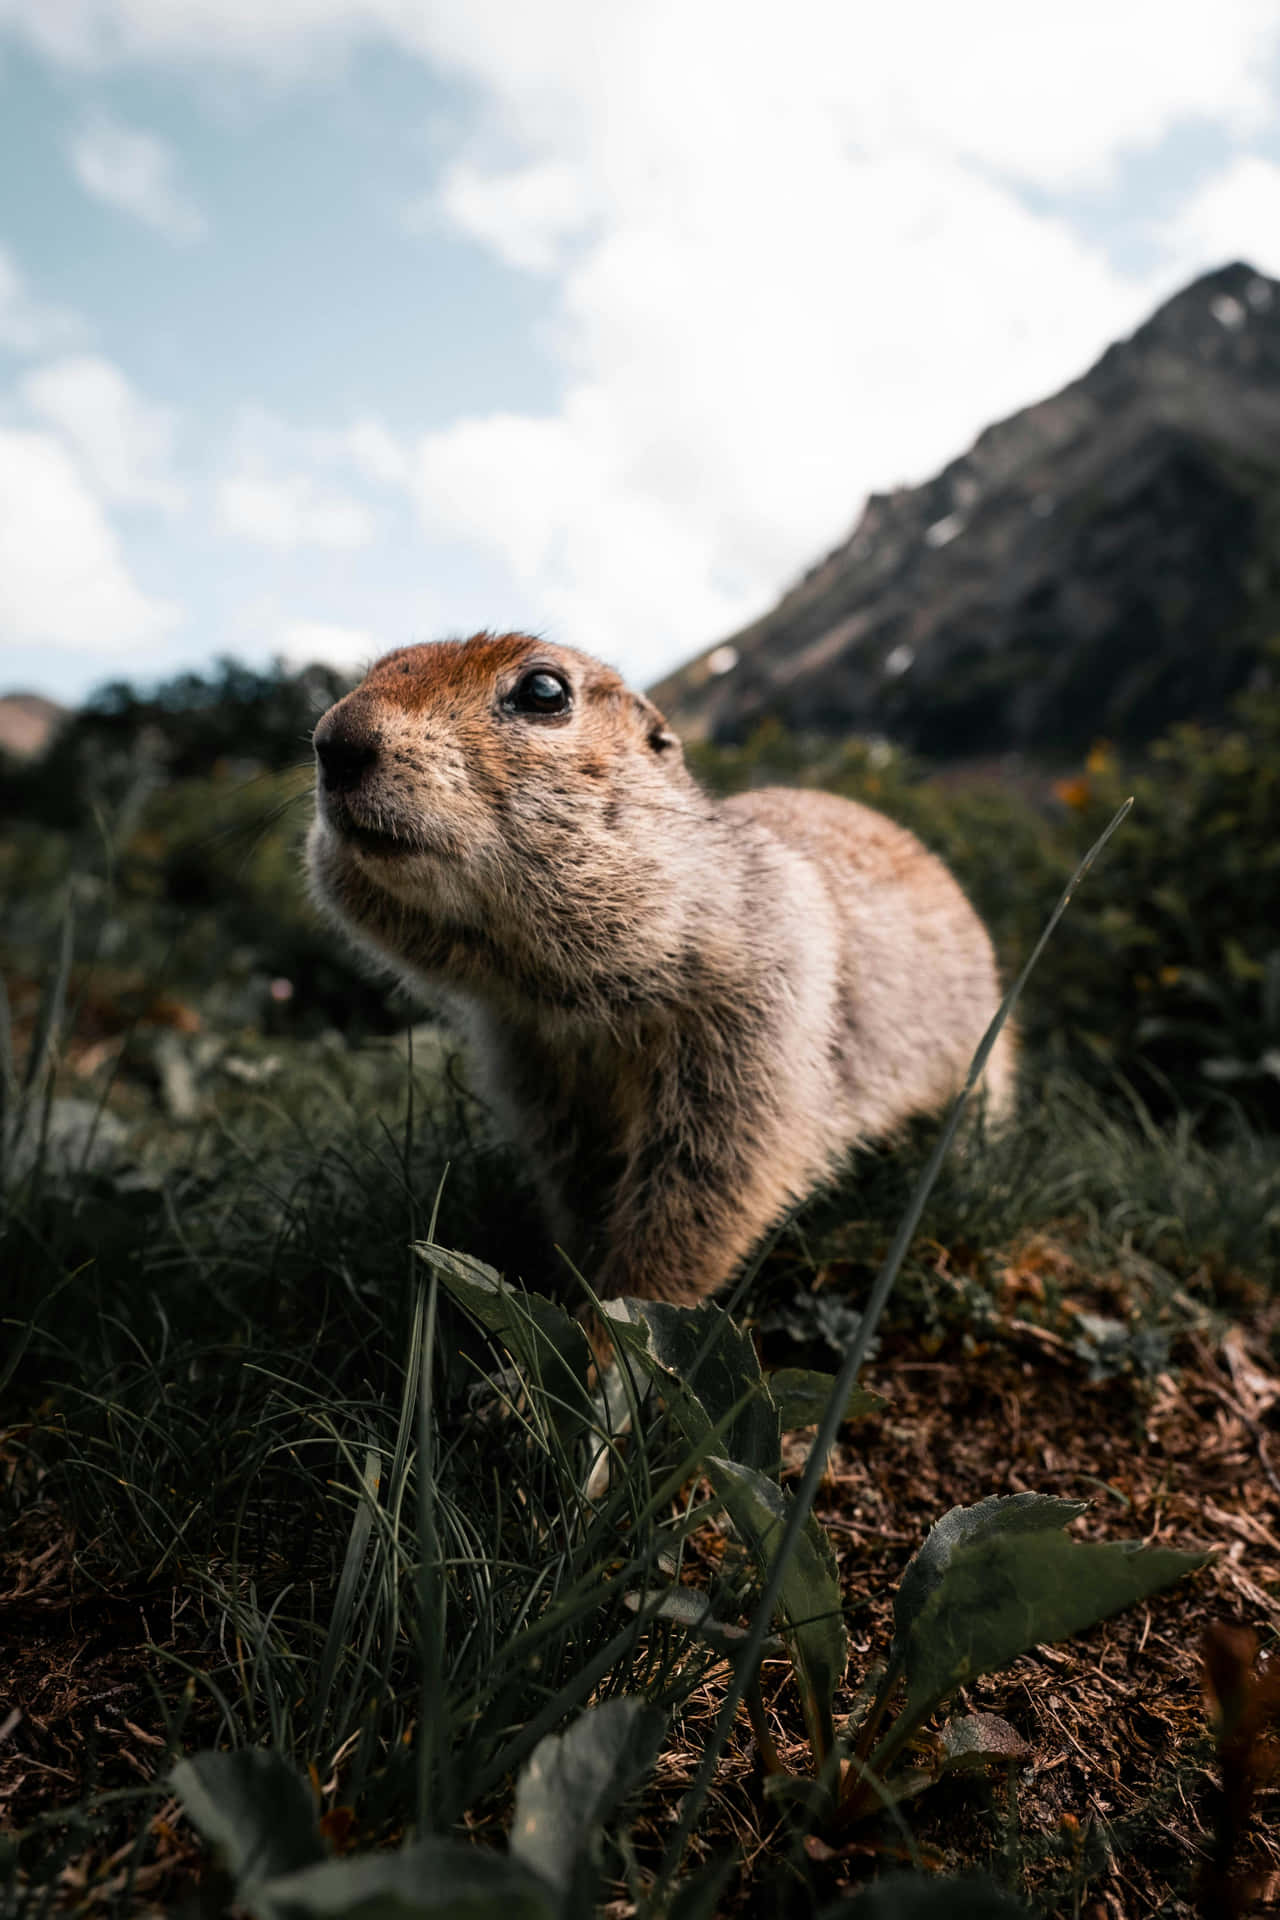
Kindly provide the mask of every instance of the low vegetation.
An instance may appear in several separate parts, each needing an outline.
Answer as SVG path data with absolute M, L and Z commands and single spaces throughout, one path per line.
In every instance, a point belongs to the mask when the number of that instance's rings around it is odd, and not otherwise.
M 543 1237 L 515 1160 L 495 1147 L 442 1033 L 356 978 L 311 920 L 296 879 L 307 703 L 327 696 L 277 675 L 221 680 L 144 701 L 120 689 L 62 738 L 60 768 L 9 769 L 1 853 L 5 975 L 0 1612 L 13 1653 L 0 1723 L 0 1913 L 434 1914 L 801 1915 L 1252 1913 L 1274 1894 L 1274 1631 L 1280 1612 L 1280 1320 L 1274 1294 L 1280 1251 L 1279 712 L 1259 700 L 1230 735 L 1180 734 L 1137 770 L 1101 750 L 1053 792 L 941 779 L 864 745 L 823 753 L 767 733 L 738 753 L 702 755 L 709 780 L 816 779 L 896 812 L 952 860 L 1013 961 L 1024 959 L 1078 858 L 1128 791 L 1138 803 L 1060 925 L 1021 1006 L 1029 1090 L 1019 1128 L 998 1141 L 970 1134 L 931 1187 L 879 1326 L 864 1316 L 936 1140 L 936 1128 L 862 1162 L 782 1230 L 725 1306 L 614 1317 L 621 1367 L 603 1398 L 572 1308 L 583 1296 Z M 226 764 L 244 725 L 228 686 L 258 713 L 254 768 Z

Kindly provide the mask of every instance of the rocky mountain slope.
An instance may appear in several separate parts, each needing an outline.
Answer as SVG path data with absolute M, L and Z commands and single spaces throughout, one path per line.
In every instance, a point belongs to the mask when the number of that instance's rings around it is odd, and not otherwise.
M 659 684 L 653 696 L 688 736 L 740 741 L 767 715 L 797 729 L 878 732 L 942 759 L 1016 749 L 1039 754 L 1075 751 L 1097 737 L 1140 742 L 1181 717 L 1213 718 L 1254 677 L 1273 672 L 1261 650 L 1280 629 L 1280 285 L 1239 262 L 1194 282 L 1064 391 L 993 426 L 931 482 L 871 497 L 854 531 L 766 615 Z

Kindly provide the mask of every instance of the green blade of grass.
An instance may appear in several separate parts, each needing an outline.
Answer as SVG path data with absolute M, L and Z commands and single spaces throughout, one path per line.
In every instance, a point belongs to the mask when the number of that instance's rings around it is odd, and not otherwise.
M 419 1597 L 422 1627 L 421 1638 L 420 1712 L 416 1746 L 416 1837 L 421 1840 L 448 1826 L 448 1816 L 437 1804 L 437 1754 L 446 1689 L 445 1594 L 441 1573 L 436 1504 L 433 1387 L 438 1278 L 433 1270 L 429 1280 L 421 1344 L 419 1378 L 417 1476 L 418 1509 Z
M 381 1476 L 381 1453 L 375 1445 L 366 1448 L 363 1470 L 358 1484 L 356 1506 L 321 1659 L 316 1690 L 315 1726 L 318 1734 L 323 1727 L 340 1654 L 347 1641 L 352 1623 L 353 1604 L 373 1525 Z

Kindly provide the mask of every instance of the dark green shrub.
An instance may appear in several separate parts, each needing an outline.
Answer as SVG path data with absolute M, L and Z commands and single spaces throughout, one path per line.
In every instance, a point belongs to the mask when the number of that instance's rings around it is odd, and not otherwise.
M 1225 732 L 1184 725 L 1156 744 L 1148 762 L 1135 773 L 1096 751 L 1087 774 L 1070 791 L 1083 840 L 1090 838 L 1123 791 L 1135 793 L 1135 810 L 1090 885 L 1045 971 L 1041 992 L 1051 992 L 1079 1052 L 1138 1081 L 1148 1095 L 1163 1087 L 1193 1107 L 1228 1098 L 1271 1124 L 1280 1123 L 1280 698 L 1271 693 L 1241 704 L 1237 726 Z

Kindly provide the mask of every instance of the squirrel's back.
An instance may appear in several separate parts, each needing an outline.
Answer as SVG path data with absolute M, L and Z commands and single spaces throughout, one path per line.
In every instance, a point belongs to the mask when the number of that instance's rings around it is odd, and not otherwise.
M 996 963 L 987 931 L 948 868 L 908 830 L 859 802 L 816 790 L 771 788 L 742 793 L 724 803 L 727 814 L 757 823 L 816 868 L 832 906 L 834 924 L 839 1078 L 861 1140 L 886 1137 L 913 1115 L 939 1109 L 958 1089 L 1001 996 Z M 1014 1041 L 1008 1029 L 997 1042 L 983 1081 L 988 1111 L 993 1119 L 1007 1115 L 1014 1093 Z

